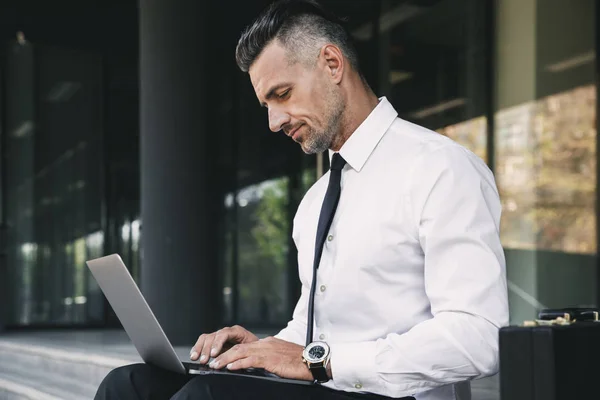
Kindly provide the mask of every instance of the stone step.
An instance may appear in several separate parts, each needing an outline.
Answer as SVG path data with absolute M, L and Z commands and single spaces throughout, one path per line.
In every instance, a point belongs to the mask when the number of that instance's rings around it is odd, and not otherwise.
M 7 333 L 0 335 L 0 400 L 69 400 L 92 399 L 100 383 L 111 370 L 120 366 L 143 361 L 124 331 L 56 331 L 47 332 L 27 332 Z M 182 360 L 188 359 L 190 347 L 180 346 L 174 348 Z
M 0 374 L 0 399 L 5 400 L 61 400 L 54 396 L 52 396 L 32 388 L 28 384 L 24 385 L 17 383 L 12 376 L 5 376 L 4 374 Z
M 88 384 L 78 382 L 72 379 L 66 378 L 51 372 L 38 371 L 11 367 L 7 368 L 1 364 L 0 369 L 0 399 L 54 400 L 88 400 L 94 398 L 95 388 Z
M 83 352 L 79 349 L 68 348 L 60 349 L 39 346 L 28 344 L 0 341 L 0 399 L 61 400 L 76 400 L 91 399 L 100 383 L 109 371 L 116 367 L 130 363 L 136 360 L 107 357 L 101 355 Z

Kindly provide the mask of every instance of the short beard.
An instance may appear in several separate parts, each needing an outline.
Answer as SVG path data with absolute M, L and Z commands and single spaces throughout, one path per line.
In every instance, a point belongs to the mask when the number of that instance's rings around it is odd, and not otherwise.
M 323 131 L 318 131 L 309 127 L 308 131 L 306 135 L 306 140 L 301 143 L 301 147 L 306 154 L 310 154 L 321 153 L 329 149 L 336 135 L 340 132 L 343 113 L 345 108 L 345 104 L 342 96 L 338 93 L 331 90 L 327 99 L 328 108 L 325 120 L 327 121 L 327 125 Z

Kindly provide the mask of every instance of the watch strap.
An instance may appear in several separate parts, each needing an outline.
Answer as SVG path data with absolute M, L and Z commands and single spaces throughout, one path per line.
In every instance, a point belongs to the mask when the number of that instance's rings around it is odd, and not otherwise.
M 317 382 L 322 383 L 329 381 L 329 376 L 328 378 L 326 367 L 325 368 L 322 364 L 318 366 L 310 366 L 309 368 L 313 376 L 313 377 Z

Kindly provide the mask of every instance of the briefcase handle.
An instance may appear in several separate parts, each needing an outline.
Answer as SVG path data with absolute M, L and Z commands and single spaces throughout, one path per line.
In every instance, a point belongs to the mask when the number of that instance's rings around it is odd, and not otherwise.
M 572 308 L 544 309 L 538 313 L 538 320 L 545 321 L 549 321 L 556 320 L 560 318 L 564 319 L 568 323 L 573 323 L 583 321 L 593 321 L 600 322 L 600 313 L 598 308 L 580 308 L 574 307 Z

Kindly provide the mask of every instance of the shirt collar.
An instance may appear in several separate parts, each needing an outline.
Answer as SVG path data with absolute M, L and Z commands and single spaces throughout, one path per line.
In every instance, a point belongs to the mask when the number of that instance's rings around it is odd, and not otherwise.
M 352 134 L 342 146 L 339 153 L 353 169 L 359 172 L 385 133 L 394 121 L 398 114 L 394 108 L 385 97 L 379 98 L 379 103 L 367 117 Z M 334 152 L 329 150 L 330 163 Z

